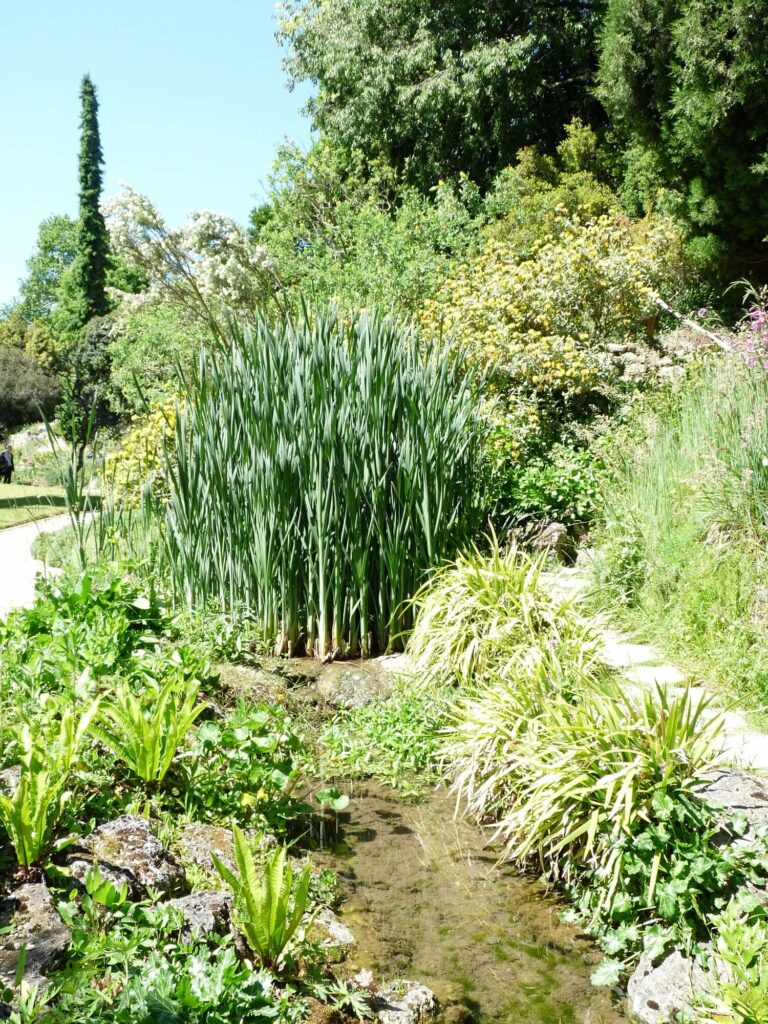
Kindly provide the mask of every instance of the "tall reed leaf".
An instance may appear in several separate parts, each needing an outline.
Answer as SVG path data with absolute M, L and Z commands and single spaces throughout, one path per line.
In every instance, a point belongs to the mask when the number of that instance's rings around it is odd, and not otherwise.
M 226 608 L 246 604 L 258 615 L 266 631 L 277 637 L 277 652 L 297 654 L 305 650 L 318 656 L 382 652 L 412 619 L 408 604 L 427 570 L 454 554 L 478 528 L 477 467 L 481 429 L 474 379 L 458 353 L 442 343 L 421 343 L 412 331 L 374 311 L 344 321 L 333 311 L 313 316 L 307 313 L 272 327 L 262 321 L 247 330 L 231 325 L 227 346 L 201 358 L 193 397 L 177 417 L 174 461 L 168 460 L 167 548 L 176 589 L 193 606 L 212 598 Z

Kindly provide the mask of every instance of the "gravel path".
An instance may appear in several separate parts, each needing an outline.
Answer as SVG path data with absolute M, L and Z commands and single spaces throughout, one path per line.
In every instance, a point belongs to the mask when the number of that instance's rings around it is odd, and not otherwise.
M 664 686 L 671 692 L 681 692 L 686 682 L 686 675 L 680 668 L 667 662 L 662 652 L 652 645 L 638 643 L 612 627 L 605 617 L 599 617 L 597 621 L 602 644 L 601 656 L 603 661 L 622 674 L 630 686 Z M 742 713 L 730 710 L 725 712 L 722 734 L 722 750 L 726 759 L 744 768 L 768 772 L 768 735 L 753 728 Z M 543 574 L 545 584 L 562 596 L 571 598 L 578 603 L 585 595 L 590 585 L 588 576 L 580 566 Z M 702 686 L 691 686 L 691 693 L 695 699 L 704 699 L 712 694 Z
M 34 541 L 40 533 L 54 532 L 69 524 L 69 516 L 65 514 L 38 521 L 34 523 L 2 530 L 0 534 L 0 618 L 4 618 L 11 609 L 30 606 L 34 601 L 35 581 L 38 574 L 46 571 L 43 563 L 38 561 L 32 557 L 31 548 Z

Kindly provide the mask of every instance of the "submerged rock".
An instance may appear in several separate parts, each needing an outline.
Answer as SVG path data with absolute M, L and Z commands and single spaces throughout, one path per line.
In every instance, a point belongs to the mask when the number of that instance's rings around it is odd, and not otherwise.
M 438 1002 L 433 992 L 420 983 L 403 980 L 391 983 L 377 992 L 375 1006 L 376 1019 L 382 1024 L 420 1024 L 435 1017 L 438 1011 Z
M 185 927 L 182 933 L 182 939 L 188 941 L 194 936 L 205 938 L 211 935 L 223 935 L 229 932 L 233 899 L 230 893 L 222 891 L 208 891 L 170 900 L 167 905 L 181 911 L 185 922 Z
M 627 991 L 628 1003 L 631 1016 L 642 1024 L 667 1024 L 677 1019 L 679 1013 L 691 1014 L 694 993 L 706 987 L 707 975 L 698 962 L 687 958 L 679 951 L 674 951 L 656 967 L 648 954 L 643 954 L 628 983 Z
M 102 876 L 119 886 L 127 882 L 130 899 L 146 898 L 150 889 L 162 897 L 178 895 L 185 891 L 186 883 L 183 866 L 172 854 L 165 850 L 144 818 L 126 815 L 99 827 L 93 834 L 82 839 L 67 854 L 65 863 L 74 878 L 82 883 L 93 864 L 97 863 Z
M 41 992 L 46 983 L 45 976 L 57 963 L 69 947 L 72 933 L 59 916 L 50 893 L 44 883 L 24 884 L 3 900 L 0 915 L 3 925 L 10 923 L 11 931 L 0 940 L 0 980 L 10 987 L 14 984 L 21 947 L 25 947 L 26 951 L 23 980 L 30 985 L 37 985 Z

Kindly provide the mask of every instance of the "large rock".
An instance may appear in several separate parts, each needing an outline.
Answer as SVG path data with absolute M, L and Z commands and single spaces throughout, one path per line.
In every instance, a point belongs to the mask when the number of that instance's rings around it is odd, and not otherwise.
M 768 834 L 768 783 L 756 777 L 734 769 L 725 769 L 714 772 L 710 781 L 698 787 L 695 792 L 696 797 L 720 810 L 719 816 L 723 831 L 721 838 L 722 842 L 731 842 L 735 845 L 751 845 L 755 839 Z M 730 824 L 735 815 L 746 819 L 746 830 L 742 835 L 732 838 L 730 830 Z
M 324 907 L 316 915 L 313 922 L 312 931 L 317 937 L 331 959 L 338 962 L 344 959 L 349 950 L 356 945 L 355 937 L 351 931 L 330 908 Z
M 223 935 L 229 932 L 233 900 L 231 894 L 223 891 L 206 891 L 167 901 L 167 905 L 180 911 L 184 919 L 185 926 L 182 932 L 182 940 L 187 941 L 194 937 L 205 938 L 211 935 Z
M 179 858 L 184 865 L 191 865 L 218 877 L 218 873 L 212 860 L 211 853 L 215 853 L 225 866 L 234 871 L 236 867 L 234 857 L 234 844 L 232 830 L 223 826 L 203 823 L 189 823 L 180 830 L 175 843 L 175 849 Z
M 21 947 L 26 949 L 25 967 L 23 978 L 29 985 L 37 985 L 40 991 L 46 986 L 45 975 L 56 965 L 68 948 L 71 940 L 71 933 L 58 914 L 49 891 L 44 883 L 24 884 L 2 901 L 0 912 L 2 924 L 11 926 L 11 932 L 0 939 L 0 978 L 4 984 L 10 986 L 14 984 Z
M 350 709 L 362 707 L 378 699 L 386 699 L 391 695 L 392 681 L 392 673 L 387 666 L 375 660 L 348 662 L 333 662 L 323 667 L 313 688 L 320 698 L 326 703 L 337 708 Z
M 435 1017 L 438 1011 L 438 1002 L 433 992 L 419 983 L 410 981 L 395 981 L 377 992 L 375 1007 L 376 1017 L 380 1024 L 421 1024 Z
M 101 875 L 119 886 L 127 882 L 129 896 L 133 899 L 145 898 L 151 890 L 162 898 L 182 894 L 186 888 L 185 872 L 181 863 L 163 847 L 144 818 L 126 815 L 103 825 L 68 851 L 65 862 L 73 877 L 82 883 L 94 863 L 98 864 Z
M 691 1015 L 694 992 L 706 988 L 707 976 L 698 962 L 687 958 L 679 951 L 675 951 L 655 967 L 650 957 L 644 953 L 628 982 L 627 993 L 630 1015 L 642 1024 L 666 1024 L 677 1019 L 677 1015 L 682 1012 Z

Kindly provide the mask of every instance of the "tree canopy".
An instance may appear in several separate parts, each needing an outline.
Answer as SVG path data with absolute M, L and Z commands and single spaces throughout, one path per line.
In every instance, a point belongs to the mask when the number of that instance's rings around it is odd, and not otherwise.
M 711 0 L 609 0 L 601 40 L 599 94 L 624 144 L 626 171 L 625 191 L 642 203 L 663 185 L 678 192 L 685 216 L 698 231 L 711 233 L 727 243 L 761 243 L 768 231 L 768 192 L 765 187 L 768 170 L 768 93 L 764 87 L 768 61 L 768 38 L 763 30 L 768 14 L 768 0 L 736 0 L 725 5 Z
M 562 126 L 574 117 L 599 118 L 599 108 L 590 91 L 596 67 L 596 39 L 601 5 L 585 0 L 565 0 L 559 4 L 505 0 L 488 3 L 477 0 L 290 0 L 281 21 L 281 37 L 292 49 L 285 64 L 293 80 L 315 82 L 319 89 L 308 105 L 316 126 L 338 144 L 388 162 L 409 182 L 427 190 L 440 179 L 463 172 L 482 186 L 501 168 L 511 163 L 520 147 L 533 144 L 552 151 L 562 133 Z

